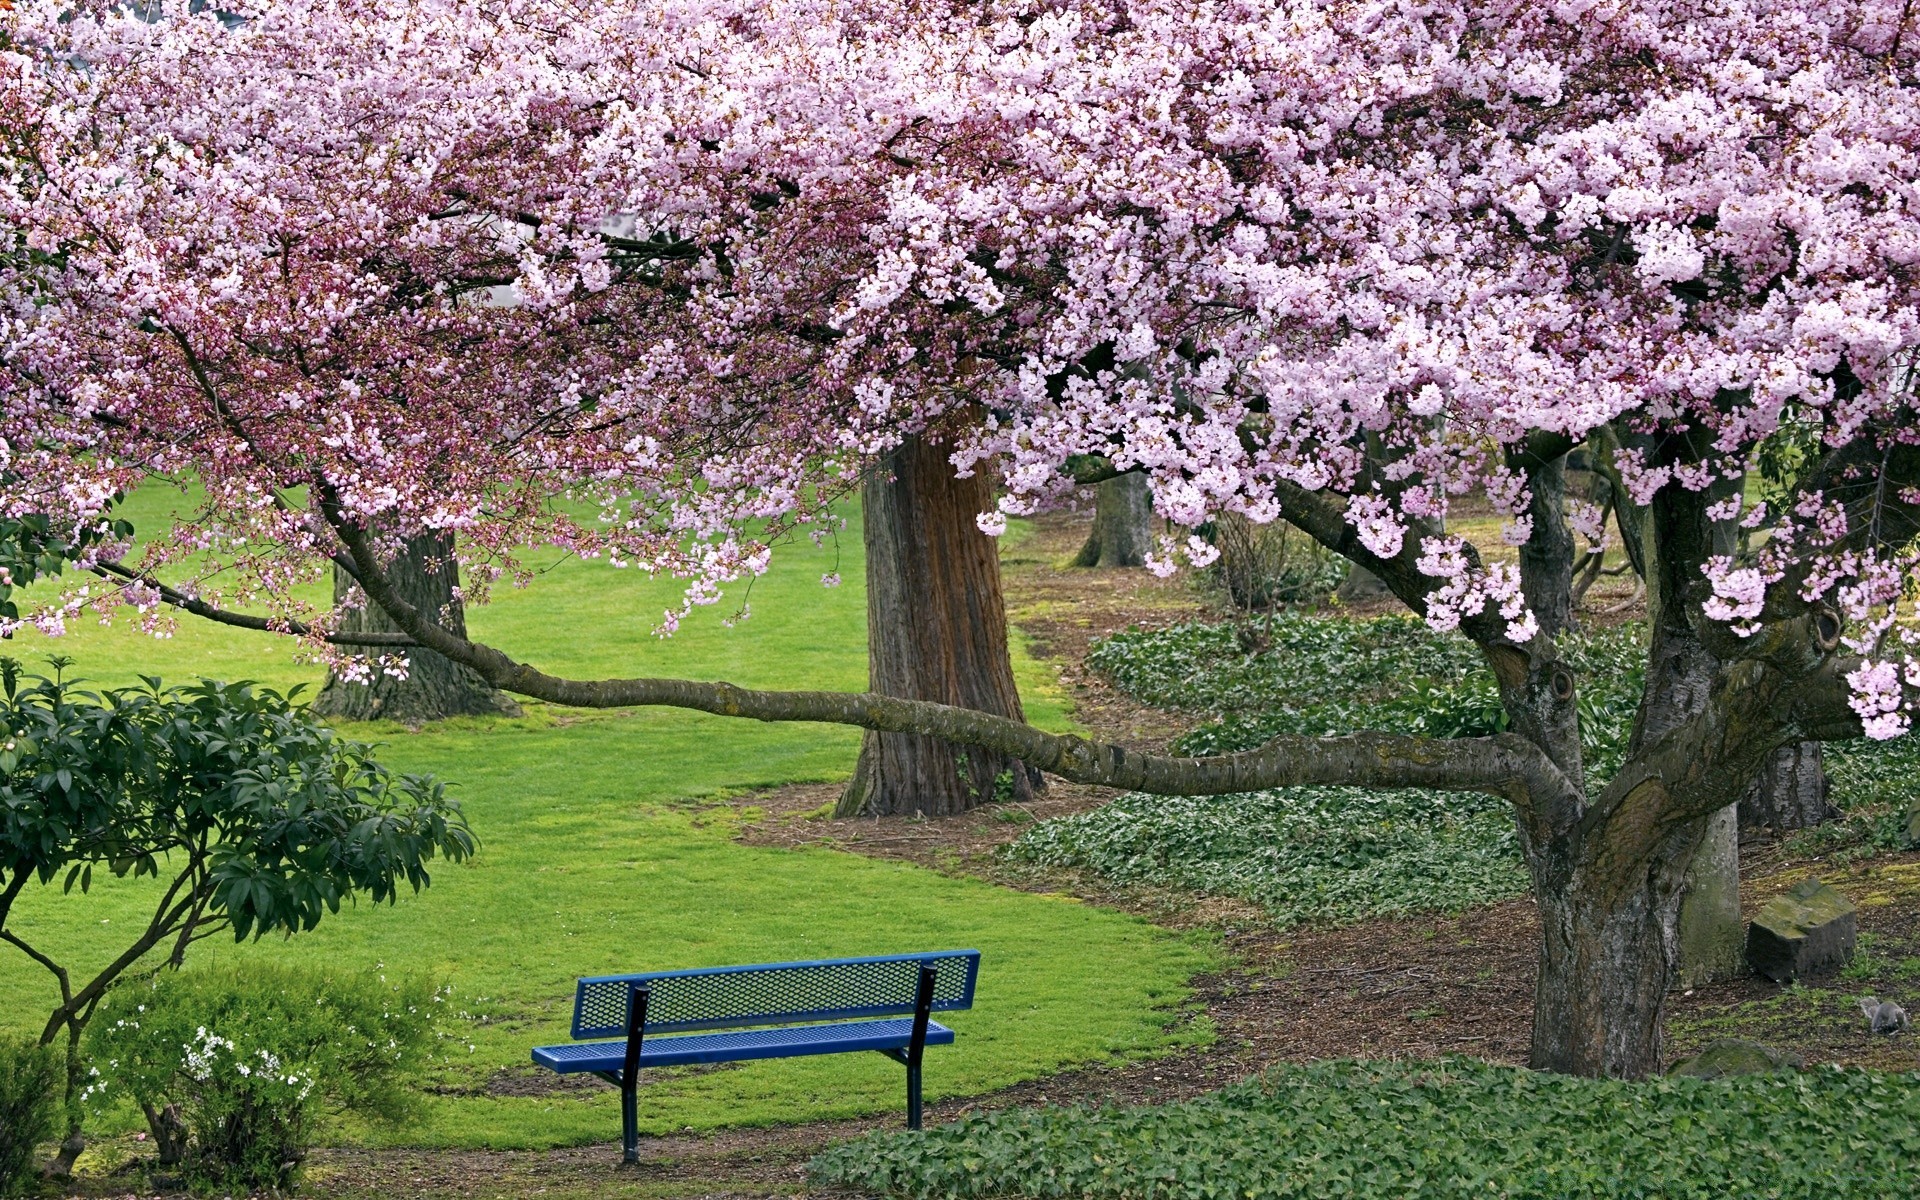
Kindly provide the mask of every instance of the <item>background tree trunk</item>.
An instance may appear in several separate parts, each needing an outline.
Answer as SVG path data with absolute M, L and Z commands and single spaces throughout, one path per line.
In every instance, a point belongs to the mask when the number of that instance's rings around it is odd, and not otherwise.
M 1386 598 L 1394 598 L 1394 594 L 1384 581 L 1361 565 L 1355 563 L 1350 565 L 1346 576 L 1335 592 L 1336 598 L 1345 603 L 1365 602 Z
M 1701 844 L 1688 868 L 1686 887 L 1679 915 L 1677 983 L 1685 988 L 1738 977 L 1746 973 L 1745 938 L 1739 903 L 1738 829 L 1734 805 L 1708 818 Z
M 1097 484 L 1096 515 L 1090 536 L 1074 560 L 1075 567 L 1100 568 L 1141 567 L 1152 544 L 1152 508 L 1147 476 L 1137 470 Z
M 997 544 L 977 528 L 976 516 L 993 508 L 992 480 L 984 474 L 956 478 L 945 446 L 911 436 L 864 486 L 870 690 L 883 694 L 961 706 L 1023 721 L 1024 716 L 1011 669 Z M 866 732 L 856 772 L 836 810 L 837 815 L 951 815 L 997 799 L 1031 799 L 1039 774 L 1011 757 L 922 735 Z
M 519 715 L 520 709 L 509 697 L 488 685 L 476 673 L 427 649 L 408 650 L 409 669 L 404 680 L 381 672 L 366 683 L 352 682 L 332 673 L 310 707 L 315 716 L 338 720 L 390 719 L 411 725 L 458 715 Z M 437 533 L 411 538 L 389 569 L 389 579 L 407 601 L 425 613 L 438 616 L 442 626 L 458 636 L 465 637 L 464 608 L 457 596 L 458 567 L 451 533 Z M 399 629 L 377 605 L 364 604 L 347 612 L 341 623 L 342 630 L 395 632 Z M 334 584 L 336 603 L 352 593 L 352 579 L 336 567 Z
M 1542 631 L 1549 637 L 1556 637 L 1572 623 L 1574 540 L 1564 516 L 1566 493 L 1565 459 L 1558 459 L 1530 473 L 1532 529 L 1530 539 L 1519 547 L 1524 596 Z
M 1821 745 L 1817 742 L 1805 742 L 1778 750 L 1767 768 L 1737 807 L 1740 830 L 1778 834 L 1816 825 L 1834 814 L 1829 798 L 1829 783 L 1824 769 Z

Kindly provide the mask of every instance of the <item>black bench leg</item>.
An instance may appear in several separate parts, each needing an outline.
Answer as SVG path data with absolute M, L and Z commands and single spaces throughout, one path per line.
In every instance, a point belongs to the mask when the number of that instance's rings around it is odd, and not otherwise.
M 623 1162 L 631 1164 L 638 1163 L 637 1089 L 634 1085 L 638 1081 L 631 1081 L 623 1085 L 621 1098 L 622 1120 Z
M 916 988 L 914 1021 L 910 1044 L 905 1057 L 907 1073 L 907 1128 L 919 1131 L 922 1127 L 922 1062 L 932 1000 L 937 981 L 937 969 L 930 964 L 923 962 L 918 973 Z
M 621 1076 L 623 1162 L 630 1164 L 638 1164 L 637 1086 L 650 989 L 635 984 L 628 993 L 627 1038 Z

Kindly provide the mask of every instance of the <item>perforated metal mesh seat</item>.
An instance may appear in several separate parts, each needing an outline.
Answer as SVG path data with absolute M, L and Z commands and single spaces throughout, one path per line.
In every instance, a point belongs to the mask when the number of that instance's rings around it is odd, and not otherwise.
M 885 1020 L 814 1026 L 796 1026 L 687 1035 L 646 1040 L 642 1045 L 641 1069 L 866 1050 L 904 1050 L 911 1042 L 914 1021 L 905 1017 Z M 627 1042 L 623 1040 L 583 1042 L 536 1048 L 533 1052 L 534 1061 L 559 1073 L 621 1071 Z M 935 1022 L 929 1022 L 924 1045 L 953 1044 L 953 1031 Z
M 878 1051 L 906 1066 L 908 1126 L 921 1127 L 921 1053 L 927 1045 L 953 1044 L 954 1031 L 930 1020 L 930 1013 L 971 1008 L 979 964 L 979 952 L 968 950 L 877 957 L 764 964 L 580 978 L 571 1030 L 575 1043 L 533 1048 L 533 1061 L 559 1073 L 595 1073 L 621 1088 L 623 1153 L 628 1162 L 638 1161 L 638 1078 L 646 1068 L 857 1051 Z
M 636 984 L 648 987 L 647 1034 L 655 1034 L 912 1014 L 920 965 L 929 964 L 938 971 L 931 1012 L 970 1008 L 979 964 L 976 950 L 928 954 L 769 964 L 582 978 L 578 985 L 572 1037 L 581 1039 L 624 1035 L 629 990 Z

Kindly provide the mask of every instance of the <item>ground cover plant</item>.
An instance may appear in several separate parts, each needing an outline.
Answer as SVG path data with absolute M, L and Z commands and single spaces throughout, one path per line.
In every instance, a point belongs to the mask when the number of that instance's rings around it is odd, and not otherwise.
M 1525 893 L 1528 883 L 1509 807 L 1493 795 L 1425 790 L 1322 787 L 1186 798 L 1129 794 L 1093 812 L 1042 823 L 1018 839 L 1006 853 L 1013 862 L 1091 870 L 1116 882 L 1188 889 L 1258 902 L 1279 921 L 1342 920 L 1461 908 Z M 1246 750 L 1282 733 L 1320 735 L 1358 727 L 1445 737 L 1489 735 L 1507 728 L 1494 681 L 1477 649 L 1462 636 L 1437 633 L 1412 615 L 1363 619 L 1286 612 L 1244 623 L 1195 621 L 1166 628 L 1126 630 L 1095 643 L 1087 661 L 1138 700 L 1207 718 L 1173 743 L 1175 752 L 1206 755 Z M 1589 762 L 1596 771 L 1618 763 L 1639 681 L 1633 653 L 1642 630 L 1629 626 L 1568 638 L 1568 655 L 1595 684 L 1585 691 Z
M 878 1134 L 830 1149 L 811 1164 L 815 1180 L 881 1194 L 958 1200 L 994 1197 L 1213 1200 L 1224 1197 L 1327 1198 L 1610 1200 L 1627 1197 L 1709 1200 L 1730 1196 L 1870 1200 L 1909 1193 L 1920 1145 L 1920 1081 L 1913 1076 L 1832 1068 L 1710 1081 L 1682 1078 L 1635 1082 L 1583 1080 L 1458 1059 L 1435 1062 L 1331 1062 L 1279 1069 L 1196 1100 L 1159 1107 L 1020 1109 L 968 1118 L 918 1137 Z
M 1011 862 L 1089 870 L 1118 883 L 1188 890 L 1243 899 L 1261 905 L 1281 925 L 1304 920 L 1346 921 L 1435 910 L 1452 911 L 1525 893 L 1527 882 L 1510 814 L 1497 798 L 1454 793 L 1327 787 L 1186 798 L 1128 794 L 1090 813 L 1041 822 L 1007 849 Z
M 421 1122 L 405 1132 L 330 1124 L 322 1139 L 448 1146 L 534 1147 L 607 1140 L 618 1127 L 617 1094 L 598 1086 L 554 1088 L 527 1064 L 530 1046 L 565 1039 L 575 976 L 598 972 L 963 947 L 984 952 L 978 1009 L 959 1016 L 960 1043 L 928 1056 L 928 1098 L 988 1090 L 1080 1062 L 1153 1052 L 1206 1034 L 1178 1017 L 1189 977 L 1215 960 L 1211 948 L 1114 913 L 834 851 L 761 849 L 734 843 L 728 795 L 790 782 L 844 779 L 857 753 L 857 734 L 799 726 L 751 727 L 713 717 L 655 709 L 576 715 L 533 704 L 522 719 L 460 719 L 414 732 L 395 725 L 352 726 L 391 767 L 448 779 L 486 850 L 471 861 L 435 872 L 433 888 L 390 909 L 351 905 L 300 938 L 300 957 L 331 969 L 421 970 L 448 982 L 463 1036 L 434 1073 Z M 583 672 L 641 660 L 650 669 L 765 684 L 856 686 L 865 673 L 861 560 L 828 542 L 778 563 L 759 583 L 750 626 L 729 631 L 703 610 L 671 641 L 652 637 L 649 613 L 676 594 L 672 583 L 609 590 L 599 569 L 554 554 L 539 595 L 508 589 L 473 615 L 473 627 L 532 641 L 545 661 Z M 837 1055 L 714 1071 L 655 1075 L 643 1090 L 642 1128 L 649 1133 L 897 1111 L 900 1068 L 875 1056 Z M 279 688 L 320 682 L 322 667 L 293 661 L 285 643 L 184 618 L 170 639 L 155 641 L 130 627 L 78 624 L 59 642 L 22 630 L 9 649 L 24 661 L 60 649 L 98 686 L 135 683 L 139 674 L 252 678 Z M 150 914 L 155 897 L 144 883 L 96 879 L 92 897 L 27 893 L 10 918 L 27 937 L 61 942 L 87 963 L 112 957 L 115 931 Z M 36 1032 L 58 996 L 50 980 L 10 964 L 0 971 L 0 1032 Z M 1048 674 L 1015 648 L 1023 693 L 1035 720 L 1067 727 Z M 261 945 L 201 944 L 201 961 L 221 968 L 275 961 L 290 951 L 271 939 Z M 189 496 L 159 488 L 131 498 L 137 529 L 158 530 Z M 822 594 L 816 580 L 827 569 L 843 572 L 844 586 Z M 859 546 L 857 512 L 842 542 Z
M 1475 793 L 1323 787 L 1187 798 L 1126 795 L 1094 812 L 1041 823 L 1006 852 L 1014 862 L 1091 870 L 1116 882 L 1188 889 L 1259 902 L 1281 922 L 1311 919 L 1344 920 L 1458 908 L 1524 894 L 1528 885 L 1510 812 L 1496 797 Z M 1410 614 L 1363 618 L 1287 612 L 1245 623 L 1193 621 L 1159 629 L 1129 629 L 1095 643 L 1087 661 L 1137 700 L 1205 718 L 1172 744 L 1176 752 L 1206 755 L 1248 750 L 1279 734 L 1325 735 L 1356 727 L 1441 737 L 1484 736 L 1508 728 L 1486 660 L 1464 637 L 1436 632 Z M 1920 766 L 1920 737 L 1836 745 L 1828 762 L 1840 820 L 1794 836 L 1793 852 L 1901 850 L 1913 774 Z M 1570 634 L 1563 639 L 1564 660 L 1580 674 L 1584 761 L 1596 774 L 1619 768 L 1643 679 L 1638 650 L 1645 626 L 1629 624 Z

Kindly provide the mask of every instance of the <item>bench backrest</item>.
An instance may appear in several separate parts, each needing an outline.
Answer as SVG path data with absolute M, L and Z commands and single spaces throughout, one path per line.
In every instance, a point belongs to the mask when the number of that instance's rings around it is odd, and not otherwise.
M 628 998 L 632 984 L 645 984 L 650 991 L 645 1027 L 648 1033 L 736 1028 L 912 1014 L 921 963 L 932 965 L 937 971 L 931 1012 L 971 1008 L 978 968 L 979 951 L 962 950 L 890 956 L 752 965 L 581 978 L 578 982 L 572 1036 L 576 1039 L 625 1036 Z

